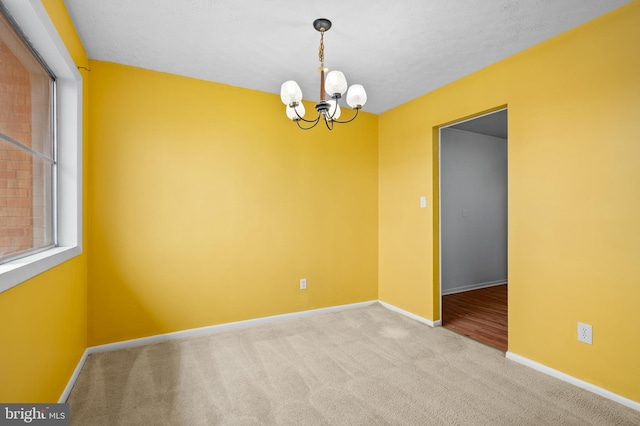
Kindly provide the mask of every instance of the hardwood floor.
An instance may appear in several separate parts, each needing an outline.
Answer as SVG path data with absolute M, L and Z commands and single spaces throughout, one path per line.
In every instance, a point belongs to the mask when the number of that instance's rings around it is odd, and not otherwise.
M 507 330 L 507 284 L 498 286 L 442 296 L 443 327 L 447 328 L 502 350 L 506 352 L 508 339 Z

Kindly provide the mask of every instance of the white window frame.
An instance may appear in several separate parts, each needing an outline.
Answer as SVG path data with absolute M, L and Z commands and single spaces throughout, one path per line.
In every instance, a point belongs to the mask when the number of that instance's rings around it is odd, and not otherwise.
M 38 0 L 0 0 L 32 45 L 56 77 L 56 95 L 57 158 L 58 162 L 57 179 L 57 223 L 58 243 L 56 247 L 11 261 L 0 265 L 0 293 L 77 256 L 82 253 L 82 98 L 82 77 L 42 3 Z

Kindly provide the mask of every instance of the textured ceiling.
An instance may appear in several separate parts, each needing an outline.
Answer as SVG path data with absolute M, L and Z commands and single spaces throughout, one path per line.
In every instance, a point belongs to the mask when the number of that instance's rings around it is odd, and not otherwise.
M 301 86 L 305 99 L 317 101 L 319 94 L 318 60 L 317 55 L 319 35 L 312 27 L 313 20 L 322 17 L 332 20 L 334 26 L 325 36 L 326 67 L 343 71 L 349 83 L 364 84 L 369 99 L 363 110 L 380 113 L 408 101 L 630 2 L 626 0 L 357 0 L 292 1 L 283 0 L 64 0 L 81 39 L 90 58 L 176 74 L 279 94 L 281 83 L 292 78 Z

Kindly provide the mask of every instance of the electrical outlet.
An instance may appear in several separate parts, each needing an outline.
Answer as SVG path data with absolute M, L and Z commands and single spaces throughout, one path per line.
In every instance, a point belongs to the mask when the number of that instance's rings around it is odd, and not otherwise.
M 578 341 L 580 341 L 588 344 L 592 344 L 592 327 L 591 325 L 578 322 Z
M 307 282 L 306 278 L 302 278 L 301 280 L 300 278 L 300 289 L 302 290 L 306 289 L 307 283 Z

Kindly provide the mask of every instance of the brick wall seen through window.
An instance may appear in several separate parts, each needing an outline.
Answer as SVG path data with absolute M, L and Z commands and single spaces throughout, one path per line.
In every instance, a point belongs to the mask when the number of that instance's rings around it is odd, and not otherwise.
M 0 259 L 19 253 L 53 245 L 52 214 L 52 164 L 53 146 L 51 124 L 51 90 L 52 80 L 32 53 L 11 29 L 9 23 L 2 17 L 0 24 Z M 36 155 L 29 149 L 41 155 Z

